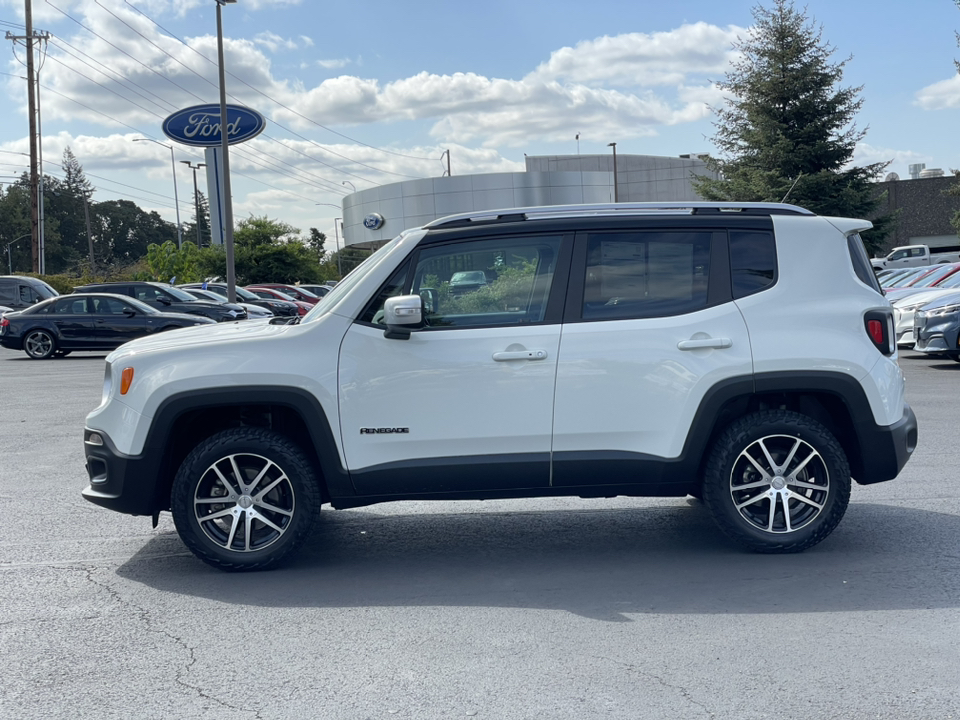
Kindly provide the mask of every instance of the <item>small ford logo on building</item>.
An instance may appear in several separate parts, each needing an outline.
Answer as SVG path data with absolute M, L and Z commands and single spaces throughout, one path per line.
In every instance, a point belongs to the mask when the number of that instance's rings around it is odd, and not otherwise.
M 382 215 L 378 213 L 370 213 L 364 217 L 363 222 L 364 227 L 371 230 L 378 230 L 383 226 L 385 221 Z
M 202 147 L 217 146 L 221 145 L 221 121 L 219 104 L 209 104 L 185 108 L 170 115 L 163 121 L 162 130 L 167 137 L 180 143 Z M 227 116 L 226 126 L 227 130 L 228 144 L 232 145 L 252 139 L 265 129 L 266 119 L 255 111 L 241 106 L 228 104 L 226 108 Z

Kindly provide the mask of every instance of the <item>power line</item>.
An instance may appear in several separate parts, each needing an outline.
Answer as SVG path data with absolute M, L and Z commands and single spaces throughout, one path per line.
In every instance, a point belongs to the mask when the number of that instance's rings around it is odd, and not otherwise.
M 410 159 L 425 161 L 432 161 L 435 159 L 408 155 L 367 144 L 334 130 L 296 111 L 245 82 L 240 78 L 227 71 L 232 77 L 264 97 L 301 118 L 329 132 L 356 144 L 384 153 Z M 162 26 L 141 10 L 132 4 L 128 0 L 124 0 L 125 4 L 144 17 L 149 21 L 198 55 L 212 64 L 216 64 L 176 35 Z M 359 162 L 348 158 L 344 158 L 353 162 Z

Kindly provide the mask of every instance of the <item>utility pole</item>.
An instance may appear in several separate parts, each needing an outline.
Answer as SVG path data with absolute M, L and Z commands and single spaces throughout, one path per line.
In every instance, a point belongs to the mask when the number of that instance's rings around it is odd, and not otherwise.
M 450 165 L 450 150 L 448 149 L 441 154 L 441 163 L 445 154 L 446 157 L 446 176 L 451 176 Z
M 96 273 L 94 249 L 89 212 L 87 192 L 83 192 L 83 197 L 86 231 L 88 242 L 89 258 L 91 271 L 91 275 Z
M 7 31 L 6 38 L 15 41 L 23 40 L 26 47 L 26 61 L 28 92 L 29 138 L 30 154 L 30 184 L 32 263 L 32 271 L 39 274 L 42 270 L 41 255 L 40 210 L 39 190 L 40 186 L 38 164 L 37 110 L 36 93 L 36 76 L 34 64 L 33 47 L 36 39 L 45 39 L 50 36 L 45 33 L 35 35 L 32 22 L 32 0 L 25 0 L 25 36 L 16 36 Z
M 179 161 L 183 164 L 187 164 L 193 171 L 194 194 L 195 202 L 196 225 L 197 235 L 197 248 L 202 247 L 202 243 L 200 225 L 201 215 L 200 211 L 199 194 L 198 190 L 196 170 L 206 166 L 205 164 L 201 163 L 194 165 L 189 161 Z

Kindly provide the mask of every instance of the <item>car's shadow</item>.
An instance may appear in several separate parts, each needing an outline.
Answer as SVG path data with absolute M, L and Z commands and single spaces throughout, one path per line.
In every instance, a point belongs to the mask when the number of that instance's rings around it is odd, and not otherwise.
M 108 351 L 71 351 L 68 356 L 56 356 L 43 360 L 38 360 L 31 358 L 25 354 L 11 355 L 2 359 L 8 361 L 39 362 L 60 363 L 81 360 L 102 360 L 106 358 Z
M 122 577 L 163 591 L 232 603 L 271 607 L 468 606 L 555 609 L 606 621 L 625 621 L 633 613 L 796 613 L 960 607 L 960 516 L 869 503 L 852 505 L 838 530 L 820 545 L 799 555 L 759 555 L 741 551 L 722 536 L 700 502 L 688 505 L 633 509 L 382 515 L 361 511 L 324 511 L 312 538 L 289 563 L 274 572 L 234 574 L 214 570 L 187 554 L 174 532 L 160 534 L 116 571 Z

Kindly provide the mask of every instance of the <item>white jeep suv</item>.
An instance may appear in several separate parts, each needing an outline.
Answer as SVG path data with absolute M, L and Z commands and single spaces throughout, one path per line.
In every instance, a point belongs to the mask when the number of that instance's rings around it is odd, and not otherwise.
M 87 418 L 84 439 L 90 483 L 82 493 L 89 501 L 123 513 L 153 516 L 170 509 L 183 542 L 202 560 L 227 570 L 273 567 L 304 540 L 322 504 L 347 508 L 400 499 L 473 499 L 548 496 L 700 496 L 727 535 L 759 552 L 797 552 L 820 542 L 837 526 L 848 504 L 852 481 L 874 483 L 895 478 L 917 444 L 917 420 L 904 400 L 890 305 L 880 291 L 859 237 L 869 221 L 822 217 L 790 205 L 713 203 L 623 204 L 509 209 L 443 218 L 398 235 L 336 286 L 297 324 L 231 324 L 180 330 L 130 342 L 108 356 L 102 403 Z M 486 281 L 467 292 L 450 286 L 454 274 L 482 270 Z

